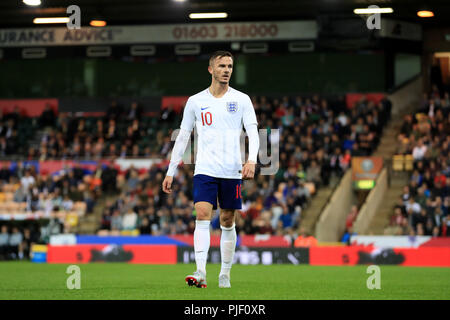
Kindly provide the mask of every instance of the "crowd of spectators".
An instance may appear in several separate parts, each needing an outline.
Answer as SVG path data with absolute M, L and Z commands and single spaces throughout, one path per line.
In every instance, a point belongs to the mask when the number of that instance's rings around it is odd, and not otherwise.
M 15 107 L 12 112 L 8 113 L 4 113 L 0 108 L 0 157 L 7 155 L 14 154 L 17 148 L 18 138 L 18 133 L 20 121 L 22 117 L 19 107 Z
M 405 116 L 401 131 L 398 137 L 399 147 L 398 154 L 411 154 L 414 160 L 413 170 L 409 178 L 409 183 L 404 187 L 403 192 L 395 207 L 388 226 L 385 231 L 386 234 L 413 235 L 450 236 L 450 218 L 449 214 L 450 198 L 450 103 L 448 91 L 441 95 L 434 85 L 431 95 L 425 94 L 423 102 L 418 112 Z
M 296 235 L 301 221 L 301 214 L 313 193 L 320 187 L 328 185 L 332 175 L 340 177 L 350 165 L 352 156 L 369 155 L 376 148 L 383 128 L 390 116 L 390 101 L 385 99 L 377 103 L 363 99 L 356 104 L 354 108 L 348 109 L 343 100 L 332 100 L 315 95 L 307 98 L 299 97 L 268 98 L 264 97 L 252 97 L 258 120 L 259 128 L 268 130 L 279 129 L 280 134 L 279 151 L 279 169 L 275 175 L 260 175 L 258 167 L 255 180 L 245 181 L 242 192 L 243 200 L 243 207 L 237 220 L 238 233 L 255 234 Z M 174 178 L 172 194 L 168 196 L 161 191 L 161 183 L 165 175 L 172 145 L 169 130 L 158 153 L 166 158 L 165 163 L 159 165 L 155 164 L 146 172 L 140 174 L 138 169 L 132 168 L 124 176 L 118 175 L 117 186 L 119 197 L 105 206 L 100 229 L 102 233 L 118 234 L 138 228 L 142 234 L 172 234 L 193 233 L 195 222 L 195 213 L 192 202 L 192 183 L 193 169 L 191 165 L 185 165 L 179 168 Z M 219 230 L 218 211 L 212 219 L 213 232 Z M 172 128 L 176 128 L 180 123 L 176 123 Z
M 27 157 L 42 160 L 67 159 L 96 159 L 134 157 L 160 157 L 158 146 L 162 144 L 168 126 L 173 124 L 176 114 L 170 107 L 164 110 L 159 120 L 155 117 L 143 117 L 144 113 L 142 106 L 136 102 L 132 102 L 128 108 L 124 108 L 115 101 L 113 101 L 103 117 L 86 117 L 76 113 L 62 112 L 56 115 L 51 107 L 46 107 L 39 119 L 40 128 L 45 128 L 38 150 L 32 147 L 28 148 Z M 153 143 L 158 140 L 158 144 Z
M 25 165 L 19 160 L 13 165 L 4 161 L 0 169 L 0 219 L 2 223 L 2 233 L 0 237 L 0 259 L 18 259 L 29 258 L 30 243 L 48 243 L 50 236 L 65 233 L 73 233 L 78 224 L 81 217 L 92 212 L 99 194 L 98 190 L 93 183 L 93 174 L 87 174 L 76 164 L 71 168 L 64 168 L 61 172 L 51 175 L 43 172 L 38 173 L 33 165 Z M 23 228 L 18 225 L 11 226 L 8 221 L 36 221 L 47 221 L 39 228 Z
M 0 261 L 5 260 L 30 259 L 31 249 L 33 245 L 39 243 L 40 239 L 40 235 L 39 231 L 34 231 L 34 229 L 29 227 L 23 228 L 23 230 L 17 226 L 12 226 L 10 229 L 6 224 L 0 226 Z
M 46 208 L 45 203 L 53 202 L 53 208 L 62 206 L 65 200 L 85 201 L 88 213 L 92 211 L 96 200 L 102 194 L 112 195 L 102 210 L 102 218 L 98 232 L 112 234 L 138 230 L 139 234 L 174 234 L 193 233 L 195 216 L 192 200 L 193 165 L 180 166 L 174 178 L 172 195 L 163 194 L 161 184 L 166 172 L 173 143 L 170 138 L 173 130 L 179 127 L 181 115 L 170 108 L 164 109 L 158 117 L 144 117 L 142 108 L 135 102 L 128 108 L 123 108 L 113 100 L 104 117 L 84 117 L 66 113 L 55 114 L 48 106 L 37 121 L 45 132 L 38 151 L 30 149 L 27 155 L 28 159 L 48 160 L 53 159 L 112 159 L 110 165 L 98 165 L 97 169 L 86 177 L 81 174 L 79 167 L 67 168 L 59 175 L 47 175 L 37 174 L 30 168 L 20 168 L 7 179 L 13 179 L 3 185 L 19 184 L 20 188 L 14 190 L 15 200 L 26 204 L 26 210 L 32 211 Z M 279 170 L 273 175 L 260 175 L 258 166 L 255 180 L 246 181 L 242 191 L 243 207 L 237 220 L 238 232 L 248 234 L 270 234 L 295 236 L 301 223 L 301 213 L 317 189 L 330 184 L 332 176 L 340 178 L 351 165 L 351 157 L 369 155 L 377 146 L 384 126 L 390 118 L 390 100 L 384 99 L 377 103 L 363 98 L 351 108 L 347 108 L 344 98 L 328 99 L 316 95 L 307 97 L 284 97 L 280 98 L 252 97 L 260 128 L 270 133 L 272 129 L 279 129 Z M 133 166 L 122 172 L 113 164 L 116 157 L 127 157 L 163 158 L 162 163 L 155 163 L 147 170 L 139 170 Z M 212 221 L 213 230 L 220 231 L 217 212 Z M 8 175 L 8 168 L 3 168 L 0 174 Z M 268 150 L 275 141 L 269 141 Z

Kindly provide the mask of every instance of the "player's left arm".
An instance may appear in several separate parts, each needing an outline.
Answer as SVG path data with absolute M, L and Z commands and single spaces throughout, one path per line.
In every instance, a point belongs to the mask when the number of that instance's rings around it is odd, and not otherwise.
M 249 155 L 248 159 L 243 168 L 242 175 L 242 179 L 253 179 L 254 177 L 257 160 L 258 150 L 259 152 L 259 138 L 257 126 L 257 121 L 255 111 L 249 96 L 247 102 L 244 106 L 243 115 L 243 122 L 249 141 Z

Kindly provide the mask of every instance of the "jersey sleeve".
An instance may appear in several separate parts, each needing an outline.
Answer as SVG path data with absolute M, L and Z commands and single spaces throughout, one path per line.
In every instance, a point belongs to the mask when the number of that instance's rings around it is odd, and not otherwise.
M 195 103 L 192 98 L 189 98 L 186 103 L 183 113 L 183 118 L 180 127 L 182 129 L 191 132 L 195 124 Z
M 246 95 L 246 103 L 244 104 L 243 117 L 243 123 L 249 139 L 249 156 L 248 160 L 255 162 L 257 161 L 257 157 L 259 148 L 259 138 L 257 126 L 257 120 L 256 115 L 251 99 Z
M 244 128 L 252 124 L 256 124 L 257 126 L 257 120 L 255 111 L 251 100 L 249 96 L 246 96 L 244 100 L 243 119 Z

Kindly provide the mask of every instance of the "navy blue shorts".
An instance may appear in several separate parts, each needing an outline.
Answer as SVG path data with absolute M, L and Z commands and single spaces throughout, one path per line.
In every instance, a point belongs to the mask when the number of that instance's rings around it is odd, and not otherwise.
M 193 179 L 193 195 L 194 203 L 201 201 L 205 201 L 210 203 L 213 205 L 213 209 L 217 209 L 217 200 L 221 209 L 241 209 L 242 207 L 241 187 L 242 183 L 242 179 L 235 179 L 217 178 L 201 174 L 196 174 Z

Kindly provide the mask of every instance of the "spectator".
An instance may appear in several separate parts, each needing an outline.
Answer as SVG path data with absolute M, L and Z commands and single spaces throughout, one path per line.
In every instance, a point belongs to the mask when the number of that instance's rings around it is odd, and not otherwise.
M 123 230 L 135 230 L 137 227 L 137 222 L 138 216 L 136 212 L 134 212 L 132 207 L 129 207 L 128 211 L 126 213 L 123 218 L 122 222 L 122 226 Z
M 6 138 L 4 136 L 0 136 L 0 156 L 4 156 L 8 155 L 8 151 L 9 152 Z
M 65 195 L 64 198 L 64 199 L 61 204 L 63 210 L 67 211 L 71 211 L 72 210 L 74 205 L 73 201 L 69 198 L 69 195 Z
M 283 212 L 279 219 L 282 223 L 282 226 L 283 230 L 287 230 L 285 229 L 290 228 L 293 226 L 293 222 L 292 215 L 288 212 L 288 208 L 286 206 L 283 210 Z
M 103 210 L 102 216 L 101 219 L 101 224 L 99 230 L 111 230 L 111 217 L 112 209 L 107 205 L 106 205 Z
M 14 226 L 12 229 L 12 232 L 9 238 L 9 244 L 10 254 L 12 258 L 13 259 L 17 259 L 17 256 L 19 259 L 23 259 L 23 252 L 22 243 L 23 237 L 18 228 Z
M 139 178 L 138 171 L 135 169 L 133 168 L 129 170 L 129 177 L 127 180 L 127 186 L 126 184 L 127 189 L 125 189 L 129 192 L 132 192 L 137 189 L 137 187 L 139 183 Z
M 267 210 L 266 210 L 262 212 L 261 211 L 260 219 L 256 220 L 255 227 L 257 229 L 256 232 L 258 234 L 273 234 L 274 231 L 271 224 L 271 212 Z
M 117 101 L 113 100 L 108 108 L 106 112 L 106 120 L 108 121 L 112 120 L 117 121 L 120 117 L 121 116 L 123 111 L 121 107 L 117 103 Z
M 417 146 L 414 147 L 412 153 L 414 160 L 421 160 L 424 158 L 427 151 L 427 146 L 424 144 L 422 139 L 419 139 L 418 142 Z
M 187 231 L 187 225 L 184 223 L 182 218 L 178 218 L 176 221 L 176 222 L 173 234 L 185 234 Z
M 0 181 L 8 182 L 10 181 L 11 173 L 10 169 L 9 168 L 7 163 L 5 161 L 2 165 L 2 168 L 0 170 Z
M 33 232 L 30 228 L 25 228 L 23 232 L 23 240 L 21 246 L 24 258 L 29 259 L 32 257 L 30 256 L 33 245 L 37 243 L 38 242 L 38 238 L 37 234 Z
M 412 221 L 414 221 L 414 217 L 420 214 L 421 210 L 421 208 L 419 204 L 417 203 L 413 197 L 410 197 L 408 201 L 406 205 L 405 205 L 407 213 L 411 220 L 410 221 L 410 225 L 413 225 Z
M 17 127 L 21 119 L 23 118 L 21 112 L 20 108 L 18 106 L 14 106 L 13 111 L 6 116 L 5 119 L 10 120 L 11 120 L 14 128 L 18 128 Z
M 1 227 L 0 240 L 0 257 L 1 257 L 6 260 L 7 259 L 9 258 L 9 251 L 10 253 L 9 246 L 9 237 L 8 228 L 6 225 L 2 225 Z
M 338 146 L 334 151 L 330 158 L 330 168 L 336 175 L 340 177 L 343 173 L 344 171 L 344 167 L 343 163 L 344 161 L 344 157 L 342 154 L 341 150 Z
M 35 179 L 31 174 L 31 172 L 28 168 L 25 172 L 25 176 L 21 178 L 20 182 L 22 187 L 24 191 L 25 192 L 27 193 L 35 183 Z
M 141 222 L 140 227 L 139 225 L 139 230 L 141 235 L 151 235 L 152 231 L 152 229 L 148 217 L 144 217 Z
M 346 228 L 348 229 L 352 227 L 355 220 L 356 220 L 358 213 L 358 209 L 357 205 L 352 205 L 351 209 L 348 215 L 347 214 L 346 223 Z
M 111 231 L 118 231 L 122 230 L 122 218 L 119 210 L 115 209 L 112 214 L 110 226 L 111 226 Z
M 105 140 L 110 143 L 115 142 L 118 138 L 118 136 L 116 122 L 114 119 L 110 118 L 107 129 L 105 137 Z
M 127 120 L 141 119 L 143 112 L 143 108 L 136 102 L 132 102 L 130 108 L 127 110 L 126 115 Z
M 56 210 L 51 212 L 49 223 L 45 226 L 41 228 L 41 233 L 43 240 L 45 243 L 49 243 L 50 237 L 53 235 L 57 235 L 61 234 L 63 230 L 63 226 L 58 217 L 57 216 L 57 212 Z
M 52 127 L 55 125 L 56 117 L 54 112 L 50 105 L 47 103 L 39 119 L 39 121 L 42 127 Z
M 351 237 L 355 235 L 357 235 L 357 233 L 353 231 L 353 227 L 349 227 L 351 228 L 347 228 L 341 240 L 341 242 L 347 244 L 347 245 L 351 245 Z
M 403 205 L 407 206 L 406 205 L 411 197 L 414 196 L 411 193 L 409 186 L 404 186 L 403 188 L 403 192 L 402 197 Z
M 306 171 L 306 177 L 307 181 L 312 182 L 317 186 L 320 186 L 321 180 L 321 168 L 318 166 L 316 161 L 314 159 Z
M 118 171 L 114 166 L 113 162 L 111 162 L 102 173 L 101 179 L 102 181 L 102 191 L 112 193 L 117 191 L 116 183 L 117 179 Z
M 309 235 L 308 234 L 302 226 L 300 229 L 299 236 L 295 239 L 294 243 L 294 247 L 307 247 L 316 246 L 318 243 L 317 238 L 316 240 L 313 236 Z
M 427 199 L 428 199 L 426 195 L 425 194 L 425 189 L 424 187 L 420 187 L 418 190 L 417 196 L 416 197 L 416 201 L 420 206 L 421 208 L 425 208 L 426 206 Z
M 402 227 L 404 223 L 405 217 L 402 212 L 401 208 L 398 207 L 394 209 L 394 215 L 391 216 L 390 225 L 390 226 L 397 227 Z
M 160 120 L 164 122 L 171 123 L 175 120 L 176 115 L 172 105 L 169 105 L 167 108 L 163 108 L 161 111 Z

